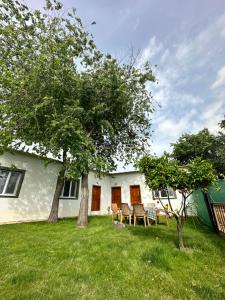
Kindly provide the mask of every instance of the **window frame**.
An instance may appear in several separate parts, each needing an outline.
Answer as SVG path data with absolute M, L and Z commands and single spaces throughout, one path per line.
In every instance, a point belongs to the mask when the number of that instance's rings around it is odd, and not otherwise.
M 161 192 L 164 192 L 165 190 L 166 189 L 159 190 L 161 189 L 155 189 L 157 190 L 152 190 L 153 195 L 153 199 L 155 200 L 160 199 L 168 199 L 168 196 L 163 197 L 161 194 Z M 170 196 L 169 194 L 169 198 L 172 199 L 177 199 L 176 191 L 174 191 L 171 187 L 167 187 L 168 191 L 168 192 L 173 191 L 173 196 Z M 156 197 L 155 194 L 156 191 L 160 192 L 159 193 L 159 197 Z
M 78 200 L 79 196 L 80 182 L 80 180 L 73 180 L 65 179 L 61 193 L 60 198 L 60 199 L 65 200 Z M 65 184 L 66 181 L 69 181 L 70 182 L 69 195 L 70 196 L 63 196 Z M 72 182 L 75 182 L 75 187 L 74 196 L 72 196 L 70 195 L 72 186 Z
M 20 192 L 23 182 L 25 174 L 26 171 L 22 169 L 12 168 L 8 167 L 4 167 L 0 166 L 0 170 L 6 171 L 10 173 L 11 175 L 11 172 L 16 172 L 20 174 L 19 178 L 17 180 L 16 185 L 14 190 L 16 191 L 15 194 L 0 194 L 0 198 L 18 198 L 20 193 Z M 7 189 L 7 187 L 9 180 L 11 176 L 8 175 L 4 186 L 3 191 Z

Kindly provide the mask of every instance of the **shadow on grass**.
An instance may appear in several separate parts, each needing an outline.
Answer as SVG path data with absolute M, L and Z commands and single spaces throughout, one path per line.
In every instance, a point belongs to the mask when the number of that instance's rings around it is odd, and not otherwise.
M 172 243 L 177 246 L 177 234 L 176 229 L 161 225 L 156 226 L 154 225 L 145 229 L 143 226 L 131 227 L 129 229 L 131 233 L 135 236 L 137 236 L 141 239 L 145 239 L 147 238 L 155 240 L 159 240 L 164 242 L 167 243 Z
M 192 290 L 196 293 L 195 294 L 199 296 L 199 298 L 204 299 L 225 299 L 225 292 L 218 289 L 216 289 L 206 285 L 195 285 L 197 286 L 192 286 Z
M 209 229 L 209 228 L 197 221 L 194 222 L 190 219 L 186 221 L 184 226 L 183 233 L 185 247 L 192 249 L 196 249 L 204 251 L 207 250 L 214 250 L 219 251 L 221 256 L 225 257 L 225 240 L 221 237 Z M 144 239 L 148 238 L 151 240 L 157 240 L 157 239 L 166 244 L 171 244 L 177 247 L 178 243 L 178 235 L 176 227 L 176 223 L 175 220 L 170 220 L 170 226 L 165 226 L 161 224 L 157 226 L 153 225 L 145 229 L 143 226 L 131 227 L 130 226 L 129 230 L 134 236 L 138 236 L 140 239 Z
M 150 264 L 157 268 L 158 269 L 165 271 L 169 271 L 171 270 L 171 266 L 169 257 L 168 256 L 168 252 L 161 246 L 154 246 L 143 254 L 142 259 L 146 264 Z

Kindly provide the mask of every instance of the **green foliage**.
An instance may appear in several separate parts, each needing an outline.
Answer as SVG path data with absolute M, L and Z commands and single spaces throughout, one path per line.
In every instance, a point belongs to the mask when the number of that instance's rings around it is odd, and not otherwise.
M 208 190 L 209 185 L 214 184 L 217 178 L 217 177 L 213 168 L 212 164 L 208 161 L 207 160 L 203 160 L 200 158 L 196 158 L 187 165 L 187 169 L 189 177 L 189 183 L 190 187 L 189 189 L 193 191 L 198 189 L 199 188 L 203 190 Z
M 115 159 L 125 160 L 129 161 L 141 153 L 148 144 L 150 123 L 149 115 L 152 111 L 151 94 L 146 87 L 146 83 L 155 79 L 148 64 L 141 72 L 132 65 L 121 65 L 109 55 L 104 55 L 97 50 L 91 35 L 84 30 L 81 19 L 77 17 L 75 9 L 70 10 L 66 16 L 59 1 L 47 1 L 44 12 L 38 10 L 32 11 L 25 5 L 17 1 L 9 0 L 2 0 L 0 16 L 0 34 L 1 38 L 0 57 L 0 104 L 0 147 L 5 150 L 8 146 L 19 149 L 25 143 L 29 148 L 42 156 L 52 153 L 53 157 L 63 160 L 68 176 L 74 177 L 86 174 L 91 170 L 101 173 L 115 168 Z
M 180 167 L 177 161 L 173 159 L 166 153 L 160 157 L 154 157 L 150 155 L 146 154 L 138 161 L 137 165 L 139 168 L 140 172 L 144 174 L 145 176 L 146 183 L 150 189 L 156 189 L 161 190 L 170 187 L 182 193 L 182 199 L 179 209 L 174 209 L 168 193 L 168 210 L 175 216 L 177 223 L 177 227 L 179 242 L 179 248 L 183 250 L 184 246 L 182 232 L 183 225 L 185 220 L 187 216 L 186 209 L 187 203 L 187 199 L 194 190 L 201 189 L 206 191 L 209 185 L 213 183 L 217 179 L 212 166 L 209 162 L 200 158 L 196 158 L 184 167 Z
M 146 183 L 151 189 L 164 189 L 168 184 L 168 182 L 170 182 L 170 186 L 173 187 L 175 183 L 176 177 L 180 169 L 179 168 L 176 162 L 176 161 L 170 159 L 169 155 L 165 153 L 164 155 L 160 157 L 156 157 L 146 154 L 142 157 L 140 159 L 137 164 L 138 169 L 139 168 L 140 172 L 144 174 L 145 175 Z
M 225 115 L 224 118 L 219 124 L 222 129 L 225 129 Z
M 154 157 L 147 154 L 142 157 L 138 162 L 137 165 L 141 173 L 145 174 L 146 184 L 152 189 L 163 189 L 168 186 L 169 186 L 182 192 L 187 191 L 191 192 L 200 188 L 201 189 L 206 190 L 210 184 L 211 184 L 216 180 L 216 176 L 212 166 L 208 161 L 197 158 L 191 161 L 190 163 L 183 167 L 180 167 L 177 160 L 172 159 L 166 152 L 163 156 L 159 157 Z
M 196 134 L 185 134 L 180 137 L 177 142 L 172 144 L 173 148 L 173 157 L 178 160 L 182 164 L 187 164 L 195 158 L 200 157 L 211 162 L 214 168 L 218 174 L 225 174 L 225 138 L 224 140 L 221 134 L 216 136 L 210 133 L 208 129 L 204 129 Z

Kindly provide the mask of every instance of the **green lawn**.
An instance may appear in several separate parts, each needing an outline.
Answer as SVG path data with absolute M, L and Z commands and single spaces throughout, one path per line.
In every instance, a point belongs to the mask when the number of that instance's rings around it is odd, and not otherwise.
M 153 226 L 146 229 L 141 225 L 134 228 L 117 229 L 112 227 L 110 217 L 91 217 L 88 229 L 78 229 L 74 227 L 74 220 L 61 220 L 57 225 L 50 225 L 44 222 L 38 223 L 10 225 L 0 226 L 0 299 L 99 299 L 216 299 L 225 299 L 225 241 L 199 224 L 195 227 L 191 219 L 187 224 L 184 231 L 186 243 L 190 249 L 182 252 L 176 249 L 175 243 L 177 239 L 175 224 L 173 220 L 168 227 L 162 224 L 157 227 Z

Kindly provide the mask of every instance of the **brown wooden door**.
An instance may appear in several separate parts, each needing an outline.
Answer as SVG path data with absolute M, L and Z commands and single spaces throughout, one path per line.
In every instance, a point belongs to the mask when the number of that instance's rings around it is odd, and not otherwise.
M 141 202 L 141 198 L 140 187 L 139 185 L 132 185 L 134 186 L 130 186 L 130 193 L 131 205 L 138 204 L 142 203 Z
M 122 207 L 121 206 L 121 187 L 112 187 L 111 192 L 111 201 L 112 203 L 116 203 L 118 208 Z
M 101 187 L 99 186 L 93 186 L 92 191 L 92 205 L 91 210 L 94 211 L 100 211 L 100 205 L 101 191 Z

